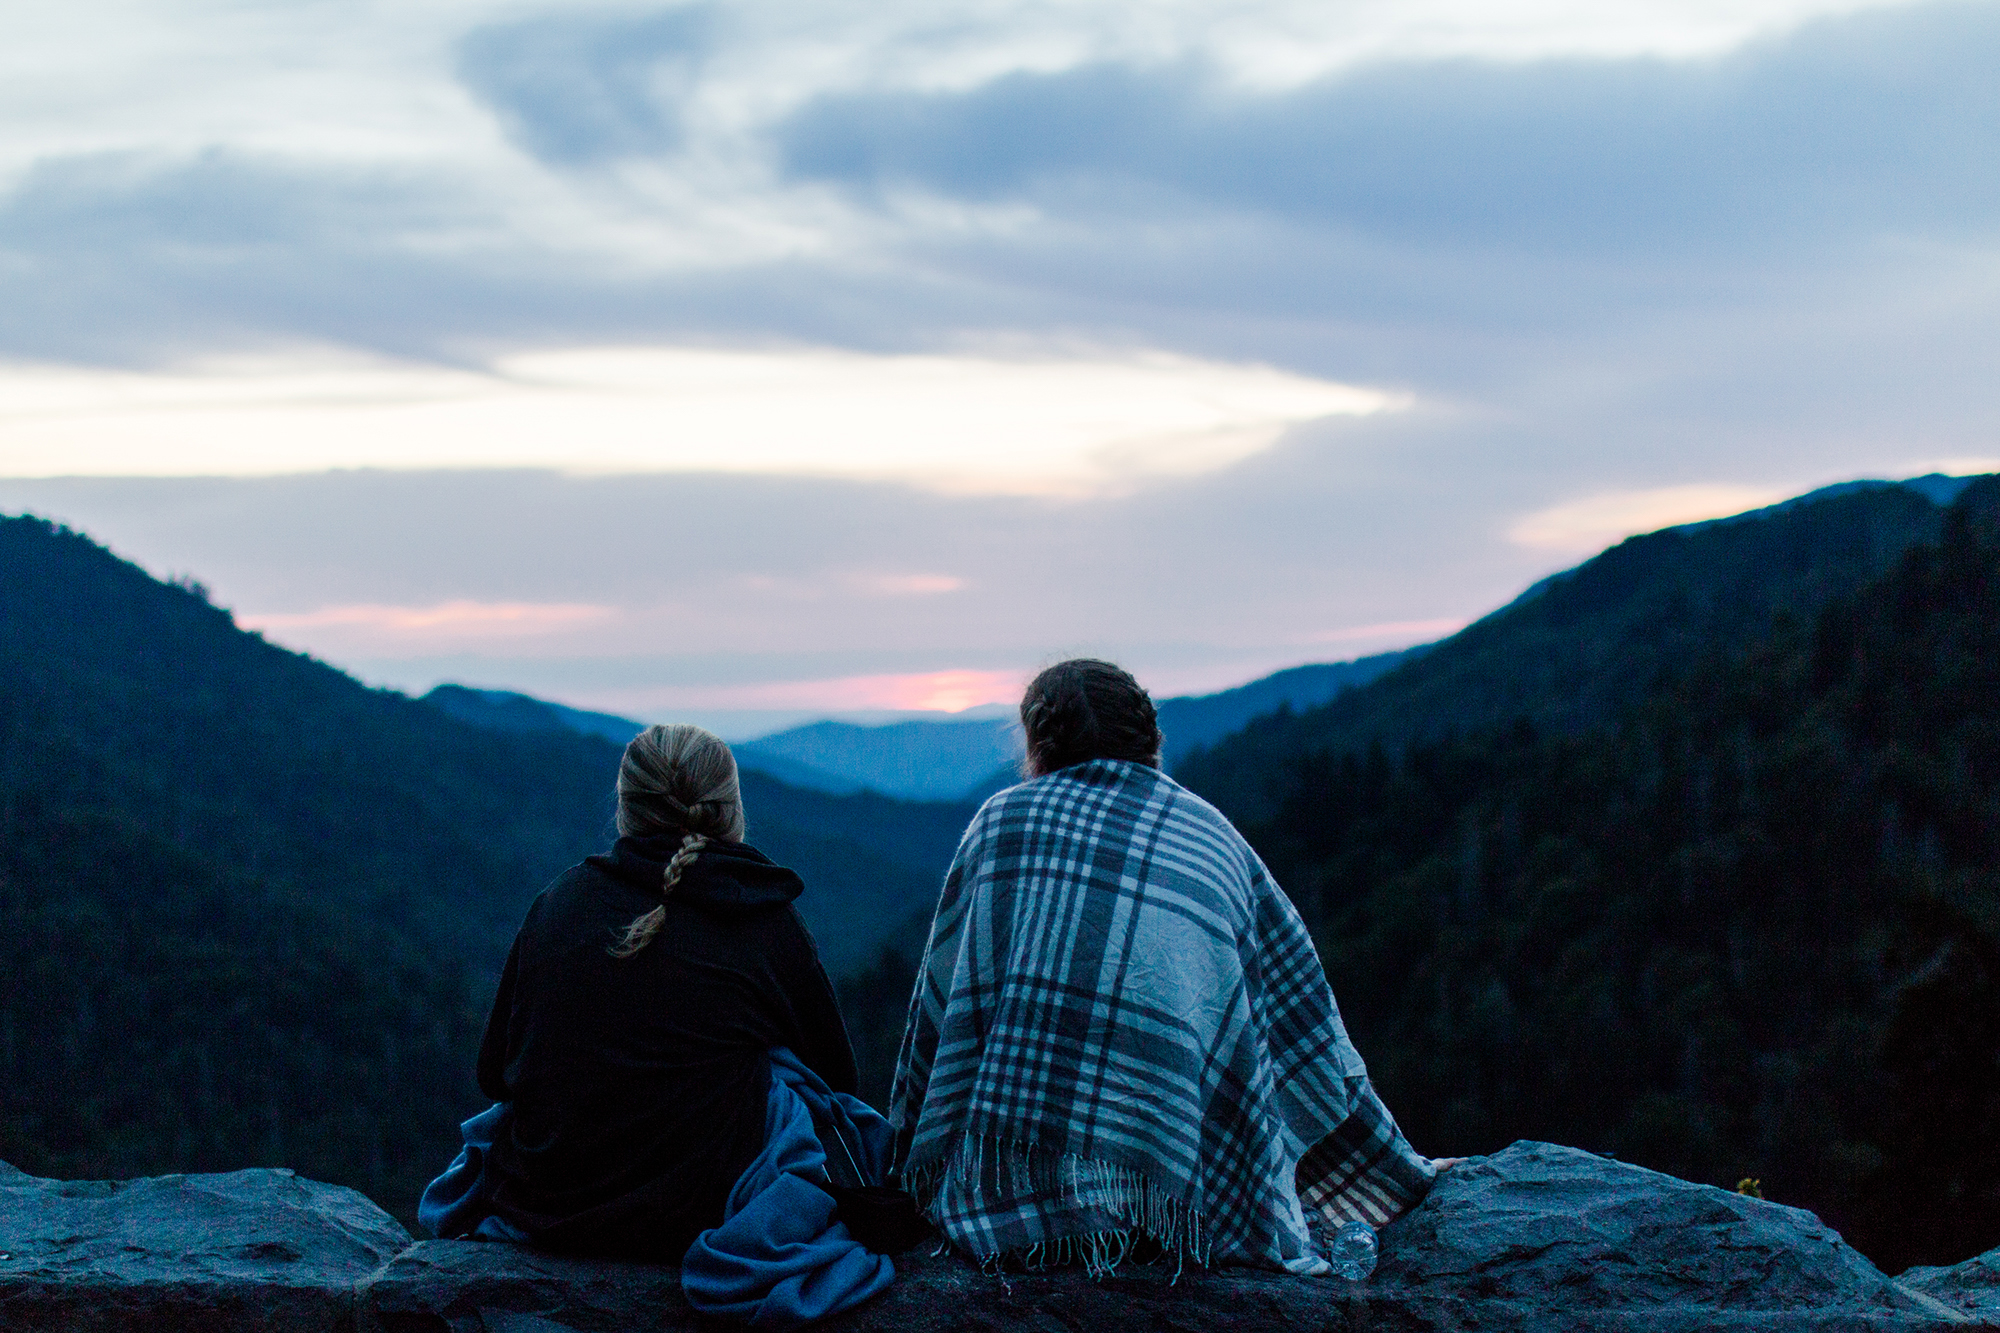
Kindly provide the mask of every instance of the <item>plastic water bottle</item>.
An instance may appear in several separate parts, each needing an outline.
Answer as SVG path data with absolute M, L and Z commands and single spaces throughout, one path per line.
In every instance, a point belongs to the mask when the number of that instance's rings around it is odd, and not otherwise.
M 1327 1255 L 1334 1275 L 1349 1281 L 1357 1282 L 1367 1279 L 1376 1268 L 1378 1257 L 1378 1243 L 1374 1230 L 1360 1220 L 1349 1220 L 1334 1233 L 1327 1245 Z

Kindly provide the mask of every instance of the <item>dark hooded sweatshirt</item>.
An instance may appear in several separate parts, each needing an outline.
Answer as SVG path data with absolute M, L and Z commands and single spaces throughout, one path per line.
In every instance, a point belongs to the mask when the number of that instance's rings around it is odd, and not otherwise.
M 681 843 L 669 837 L 619 839 L 610 855 L 592 857 L 559 877 L 532 905 L 510 952 L 483 1038 L 477 1077 L 486 1096 L 513 1104 L 511 1127 L 494 1145 L 495 1211 L 549 1248 L 677 1262 L 699 1231 L 719 1224 L 729 1188 L 762 1147 L 771 1046 L 786 1045 L 838 1092 L 856 1090 L 854 1055 L 811 937 L 792 904 L 804 887 L 798 877 L 744 844 L 710 841 L 666 897 L 666 922 L 650 944 L 628 959 L 607 952 L 629 922 L 660 903 L 664 865 Z

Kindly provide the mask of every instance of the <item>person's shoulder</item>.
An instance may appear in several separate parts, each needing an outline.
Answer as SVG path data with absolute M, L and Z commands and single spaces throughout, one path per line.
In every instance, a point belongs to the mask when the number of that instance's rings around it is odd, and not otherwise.
M 1027 779 L 991 794 L 982 801 L 969 821 L 961 839 L 961 845 L 976 839 L 982 832 L 1004 824 L 1036 808 L 1049 797 L 1051 774 Z
M 571 921 L 581 915 L 595 916 L 607 910 L 617 911 L 629 908 L 647 896 L 608 868 L 603 857 L 593 856 L 560 872 L 531 902 L 524 920 L 523 930 Z
M 535 905 L 558 906 L 582 895 L 599 892 L 605 883 L 621 884 L 625 881 L 611 870 L 608 858 L 600 855 L 594 855 L 561 871 L 547 884 L 535 900 Z
M 1180 784 L 1164 771 L 1155 770 L 1157 777 L 1156 790 L 1166 799 L 1171 800 L 1176 815 L 1187 821 L 1212 828 L 1234 840 L 1241 841 L 1241 834 L 1223 812 L 1193 790 Z
M 1201 846 L 1210 853 L 1241 864 L 1245 872 L 1255 876 L 1262 873 L 1261 862 L 1247 840 L 1223 812 L 1198 794 L 1177 782 L 1163 771 L 1156 770 L 1148 795 L 1149 803 L 1165 808 L 1165 827 L 1183 841 Z
M 985 821 L 989 821 L 1010 809 L 1015 809 L 1034 799 L 1035 785 L 1043 779 L 1028 779 L 988 795 L 977 808 L 968 826 L 976 826 Z
M 1101 759 L 1074 766 L 1050 776 L 1070 780 L 1084 787 L 1112 790 L 1125 799 L 1145 806 L 1166 808 L 1173 819 L 1188 824 L 1210 828 L 1233 839 L 1240 840 L 1240 833 L 1221 811 L 1156 765 L 1136 761 Z
M 790 905 L 805 891 L 804 881 L 796 872 L 777 863 L 747 843 L 711 840 L 682 868 L 669 899 L 721 916 L 765 914 Z

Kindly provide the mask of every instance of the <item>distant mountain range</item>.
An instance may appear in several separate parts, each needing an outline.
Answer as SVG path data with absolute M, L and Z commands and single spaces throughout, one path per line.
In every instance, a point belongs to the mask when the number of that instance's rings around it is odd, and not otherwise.
M 1011 717 L 906 721 L 871 726 L 827 719 L 733 745 L 740 767 L 759 771 L 792 786 L 840 795 L 873 792 L 908 801 L 978 802 L 994 791 L 1019 781 L 1023 745 L 1018 725 Z M 1425 646 L 1337 663 L 1297 666 L 1216 694 L 1170 697 L 1157 704 L 1169 768 L 1190 751 L 1218 740 L 1264 713 L 1317 706 L 1424 653 Z M 642 723 L 609 714 L 581 710 L 513 692 L 444 684 L 422 698 L 460 720 L 504 731 L 567 730 L 625 742 L 641 728 Z
M 1360 687 L 1427 653 L 1435 645 L 1423 645 L 1336 663 L 1305 665 L 1284 670 L 1237 687 L 1208 695 L 1171 697 L 1158 704 L 1159 721 L 1166 738 L 1166 761 L 1170 770 L 1194 750 L 1210 745 L 1263 715 L 1311 708 L 1329 702 L 1349 690 Z
M 1009 717 L 962 720 L 909 720 L 881 725 L 862 725 L 830 720 L 803 725 L 734 746 L 740 765 L 765 771 L 793 783 L 833 792 L 871 790 L 917 800 L 981 800 L 992 789 L 1019 781 L 1017 766 L 1022 749 L 1018 725 Z
M 423 696 L 421 700 L 460 720 L 487 729 L 520 733 L 562 731 L 602 737 L 623 747 L 644 725 L 614 714 L 582 710 L 512 691 L 476 688 L 455 684 L 440 684 Z

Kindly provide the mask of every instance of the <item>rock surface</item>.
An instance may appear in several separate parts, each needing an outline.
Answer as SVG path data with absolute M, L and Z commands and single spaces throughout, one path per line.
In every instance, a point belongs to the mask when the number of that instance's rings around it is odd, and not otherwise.
M 114 1182 L 44 1180 L 0 1165 L 0 1330 L 59 1329 L 72 1333 L 145 1328 L 166 1333 L 232 1333 L 236 1330 L 336 1330 L 350 1327 L 356 1285 L 411 1244 L 411 1237 L 394 1219 L 356 1191 L 304 1179 L 284 1170 L 245 1170 L 226 1174 L 166 1176 Z
M 2000 1250 L 1993 1250 L 1951 1267 L 1919 1267 L 1908 1270 L 1899 1276 L 1898 1283 L 1908 1289 L 1936 1299 L 2000 1327 Z
M 411 1247 L 358 1287 L 358 1329 L 371 1333 L 596 1333 L 600 1330 L 684 1329 L 696 1327 L 696 1316 L 682 1294 L 677 1268 L 549 1255 L 505 1244 L 430 1240 Z
M 1491 1157 L 1473 1159 L 1448 1173 L 1424 1204 L 1383 1233 L 1383 1259 L 1363 1298 L 1379 1328 L 1542 1328 L 1606 1326 L 1658 1328 L 1923 1328 L 1956 1326 L 1960 1313 L 1890 1280 L 1809 1212 L 1689 1182 L 1575 1149 L 1521 1141 Z
M 2000 1285 L 2000 1251 L 1951 1269 L 1913 1270 L 1900 1284 L 1884 1276 L 1808 1213 L 1700 1186 L 1572 1149 L 1525 1142 L 1450 1171 L 1423 1206 L 1382 1234 L 1382 1267 L 1360 1285 L 1241 1270 L 1185 1273 L 1137 1268 L 1093 1284 L 1079 1272 L 992 1277 L 956 1260 L 905 1255 L 895 1287 L 868 1305 L 818 1326 L 827 1333 L 1027 1332 L 1436 1333 L 1442 1330 L 1949 1330 L 1989 1327 Z M 410 1241 L 395 1222 L 355 1193 L 267 1170 L 110 1183 L 41 1181 L 0 1169 L 0 1329 L 337 1330 L 341 1333 L 544 1333 L 714 1329 L 685 1304 L 675 1269 L 558 1257 L 497 1244 Z

